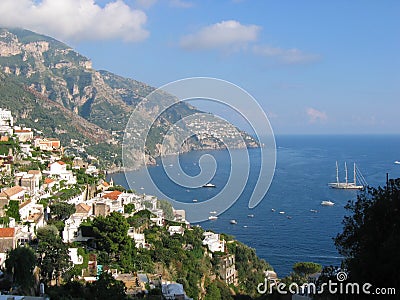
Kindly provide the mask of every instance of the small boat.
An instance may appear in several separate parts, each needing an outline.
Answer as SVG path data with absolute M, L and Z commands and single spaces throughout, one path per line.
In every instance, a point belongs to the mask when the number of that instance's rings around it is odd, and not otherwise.
M 242 227 L 246 228 L 249 226 L 245 225 Z
M 322 200 L 321 205 L 326 206 L 333 206 L 335 203 L 331 201 L 327 200 L 324 201 L 323 202 Z
M 310 208 L 310 212 L 317 213 L 318 211 L 319 210 L 311 209 Z
M 208 188 L 214 188 L 217 186 L 211 183 L 206 183 L 208 184 L 203 185 L 203 187 Z
M 144 190 L 144 187 L 140 187 L 141 190 Z
M 217 216 L 209 216 L 208 219 L 212 221 L 215 220 L 219 219 L 218 218 Z
M 292 217 L 291 216 L 287 216 L 287 219 L 292 219 Z
M 280 211 L 279 214 L 285 214 L 285 211 Z
M 192 202 L 198 202 L 198 200 L 197 199 L 193 199 Z
M 273 212 L 277 211 L 276 210 L 272 208 L 271 211 Z
M 397 160 L 393 163 L 398 164 L 400 165 L 400 161 L 397 161 Z
M 214 211 L 211 211 L 208 213 L 212 214 L 216 214 L 218 212 Z
M 249 214 L 248 216 L 249 218 L 253 218 L 254 216 L 254 214 Z
M 237 224 L 237 221 L 233 219 L 231 221 L 230 219 L 230 224 Z

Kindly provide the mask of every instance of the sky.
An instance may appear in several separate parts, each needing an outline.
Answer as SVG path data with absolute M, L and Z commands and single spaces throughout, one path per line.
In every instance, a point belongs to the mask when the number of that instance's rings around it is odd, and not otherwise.
M 266 113 L 276 134 L 400 134 L 400 2 L 396 0 L 313 1 L 220 0 L 19 0 L 0 0 L 0 26 L 26 28 L 61 40 L 92 60 L 94 68 L 107 70 L 158 87 L 173 81 L 189 77 L 206 76 L 230 81 L 249 92 L 260 104 Z M 217 113 L 225 110 L 203 104 L 199 107 Z

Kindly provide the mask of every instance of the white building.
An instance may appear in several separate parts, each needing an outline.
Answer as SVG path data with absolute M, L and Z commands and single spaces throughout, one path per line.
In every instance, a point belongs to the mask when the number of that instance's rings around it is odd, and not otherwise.
M 98 172 L 97 167 L 93 165 L 89 165 L 86 170 L 85 173 L 87 174 L 94 175 L 92 174 L 97 174 Z
M 49 169 L 51 175 L 58 175 L 67 171 L 66 167 L 67 167 L 66 163 L 62 161 L 57 161 L 55 162 L 50 164 Z
M 183 237 L 184 233 L 184 228 L 181 226 L 169 226 L 168 231 L 170 234 L 170 236 L 172 236 L 176 234 L 182 235 Z
M 31 128 L 23 128 L 16 126 L 14 128 L 14 135 L 16 135 L 20 143 L 21 142 L 25 142 L 33 140 L 33 132 Z
M 82 256 L 78 254 L 78 248 L 69 248 L 68 251 L 69 251 L 69 255 L 71 260 L 74 265 L 78 265 L 83 264 L 83 258 Z
M 134 233 L 133 236 L 133 238 L 135 242 L 135 247 L 138 248 L 146 248 L 145 235 L 143 234 L 138 233 Z
M 83 221 L 83 217 L 78 215 L 73 214 L 73 215 L 69 216 L 71 217 L 65 221 L 65 224 L 64 229 L 62 234 L 64 243 L 70 243 L 76 241 L 86 241 L 91 238 L 90 237 L 86 237 L 82 235 L 82 233 L 79 229 L 80 226 Z
M 59 178 L 60 180 L 64 180 L 68 183 L 66 184 L 71 184 L 71 185 L 76 183 L 76 179 L 72 172 L 72 171 L 66 169 L 67 165 L 62 161 L 58 161 L 51 163 L 49 166 L 49 171 L 45 171 L 43 172 L 51 176 L 55 176 Z
M 0 133 L 6 133 L 10 135 L 14 134 L 13 133 L 13 128 L 12 130 L 13 124 L 13 118 L 11 112 L 11 111 L 4 109 L 0 108 Z
M 220 240 L 220 235 L 212 232 L 204 232 L 203 235 L 204 238 L 202 242 L 203 245 L 208 247 L 209 251 L 212 252 L 224 252 L 225 250 L 225 241 L 224 239 Z

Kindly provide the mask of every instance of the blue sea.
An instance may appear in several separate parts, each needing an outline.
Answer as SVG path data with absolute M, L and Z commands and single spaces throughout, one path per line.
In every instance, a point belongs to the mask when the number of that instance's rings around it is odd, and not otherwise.
M 400 160 L 400 135 L 326 136 L 298 136 L 276 136 L 277 161 L 275 174 L 268 192 L 261 203 L 253 209 L 248 209 L 248 199 L 256 183 L 260 162 L 259 149 L 249 149 L 250 165 L 250 175 L 244 191 L 238 201 L 214 221 L 206 221 L 199 224 L 204 228 L 230 234 L 240 241 L 256 249 L 257 255 L 271 264 L 281 278 L 290 273 L 294 262 L 311 261 L 327 265 L 340 265 L 341 258 L 334 245 L 333 239 L 342 229 L 342 220 L 347 213 L 344 207 L 349 200 L 355 200 L 358 192 L 350 190 L 336 190 L 328 187 L 327 183 L 336 181 L 336 160 L 339 164 L 339 176 L 344 180 L 344 161 L 348 164 L 350 180 L 352 176 L 353 161 L 355 162 L 370 186 L 385 185 L 387 172 L 391 178 L 400 177 L 400 165 L 394 164 L 395 160 Z M 212 182 L 217 188 L 208 188 L 188 189 L 180 186 L 168 179 L 160 162 L 157 166 L 148 167 L 149 172 L 160 190 L 168 196 L 181 202 L 204 201 L 220 192 L 228 180 L 230 169 L 230 156 L 227 150 L 217 151 L 198 151 L 180 155 L 179 160 L 182 170 L 192 176 L 200 173 L 199 158 L 205 154 L 211 154 L 217 163 L 217 170 Z M 128 173 L 130 187 L 138 192 L 149 194 L 154 192 L 147 183 L 142 180 L 145 169 Z M 125 175 L 120 173 L 110 175 L 115 183 L 128 187 Z M 331 207 L 319 205 L 324 200 L 331 200 L 336 204 Z M 235 219 L 237 224 L 230 224 L 230 219 Z M 279 214 L 282 210 L 286 214 Z M 251 213 L 254 217 L 247 217 Z

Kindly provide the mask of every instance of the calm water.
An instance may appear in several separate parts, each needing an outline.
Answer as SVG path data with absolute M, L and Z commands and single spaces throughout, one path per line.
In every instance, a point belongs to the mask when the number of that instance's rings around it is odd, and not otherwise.
M 336 172 L 335 161 L 339 161 L 340 175 L 344 181 L 343 165 L 346 160 L 349 165 L 349 172 L 352 171 L 352 163 L 355 162 L 370 185 L 375 186 L 385 184 L 387 171 L 392 179 L 400 176 L 400 166 L 393 163 L 400 158 L 400 136 L 278 136 L 276 140 L 277 144 L 277 165 L 274 180 L 264 200 L 253 210 L 247 208 L 248 199 L 257 179 L 256 174 L 260 164 L 258 148 L 249 150 L 251 164 L 250 177 L 243 193 L 235 204 L 215 221 L 207 221 L 200 224 L 203 228 L 208 228 L 233 235 L 239 240 L 256 249 L 258 256 L 268 261 L 282 278 L 289 273 L 294 263 L 300 261 L 312 261 L 327 265 L 340 265 L 340 258 L 331 239 L 342 229 L 342 219 L 346 213 L 344 206 L 348 200 L 357 198 L 357 191 L 336 190 L 328 188 L 327 183 L 336 181 Z M 230 170 L 230 160 L 228 151 L 199 151 L 179 156 L 181 167 L 187 174 L 194 175 L 199 173 L 198 160 L 201 155 L 208 153 L 213 155 L 218 165 L 216 174 L 212 182 L 218 187 L 214 189 L 189 189 L 183 188 L 170 181 L 160 165 L 147 168 L 161 190 L 172 198 L 184 202 L 190 202 L 194 199 L 205 200 L 219 192 L 227 181 Z M 132 187 L 139 192 L 151 194 L 155 192 L 141 179 L 144 169 L 128 174 Z M 124 174 L 112 174 L 115 183 L 127 186 Z M 321 200 L 330 200 L 336 203 L 334 207 L 325 207 L 320 205 Z M 234 226 L 228 222 L 233 218 L 239 223 Z M 310 208 L 319 211 L 316 213 L 310 212 Z M 254 214 L 254 218 L 249 218 L 247 214 Z M 277 213 L 285 210 L 285 215 Z

